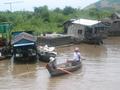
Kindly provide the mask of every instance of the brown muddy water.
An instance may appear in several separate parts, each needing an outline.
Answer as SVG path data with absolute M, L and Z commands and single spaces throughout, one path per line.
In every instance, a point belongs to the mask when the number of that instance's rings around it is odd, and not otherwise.
M 70 75 L 67 75 L 51 78 L 48 72 L 45 67 L 46 63 L 40 62 L 39 62 L 32 64 L 16 64 L 11 61 L 13 60 L 4 60 L 0 61 L 0 90 L 119 90 L 120 86 L 120 37 L 111 37 L 106 40 L 105 40 L 103 45 L 99 46 L 85 44 L 73 45 L 65 47 L 61 46 L 62 47 L 57 47 L 58 55 L 57 59 L 60 61 L 58 62 L 60 62 L 66 59 L 71 59 L 72 57 L 72 53 L 74 49 L 74 47 L 78 46 L 80 48 L 81 54 L 87 59 L 82 61 L 82 68 L 79 70 L 72 73 L 74 74 Z

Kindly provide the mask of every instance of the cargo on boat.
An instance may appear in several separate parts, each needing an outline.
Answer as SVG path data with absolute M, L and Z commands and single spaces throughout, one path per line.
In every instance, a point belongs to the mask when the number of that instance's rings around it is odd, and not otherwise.
M 38 56 L 39 60 L 45 62 L 49 62 L 50 61 L 50 57 L 51 57 L 55 58 L 57 54 L 56 50 L 55 52 L 55 47 L 48 47 L 48 45 L 44 45 L 46 46 L 38 46 L 37 49 Z

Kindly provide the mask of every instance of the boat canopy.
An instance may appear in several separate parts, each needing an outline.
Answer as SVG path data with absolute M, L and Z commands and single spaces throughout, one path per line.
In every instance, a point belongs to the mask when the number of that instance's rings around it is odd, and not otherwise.
M 37 39 L 36 38 L 36 37 L 30 34 L 23 32 L 19 34 L 14 37 L 11 44 L 13 45 L 18 44 L 31 43 L 35 43 Z

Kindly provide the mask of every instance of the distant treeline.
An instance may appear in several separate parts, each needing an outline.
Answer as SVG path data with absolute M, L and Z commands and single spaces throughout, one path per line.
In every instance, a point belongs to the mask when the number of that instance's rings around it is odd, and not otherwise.
M 108 17 L 111 15 L 112 11 L 104 10 L 99 10 L 94 8 L 89 10 L 82 10 L 79 8 L 73 8 L 69 6 L 66 6 L 64 9 L 56 8 L 53 10 L 48 9 L 48 7 L 47 6 L 44 6 L 40 7 L 34 7 L 34 11 L 17 11 L 13 12 L 9 11 L 1 11 L 0 14 L 0 22 L 9 22 L 13 24 L 13 31 L 26 30 L 32 30 L 36 32 L 60 32 L 60 34 L 63 30 L 63 24 L 66 20 L 73 19 L 83 18 L 92 19 L 99 19 L 99 20 L 103 18 Z

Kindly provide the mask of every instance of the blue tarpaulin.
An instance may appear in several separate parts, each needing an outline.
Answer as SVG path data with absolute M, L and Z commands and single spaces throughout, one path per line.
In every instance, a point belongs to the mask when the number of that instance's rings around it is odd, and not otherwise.
M 13 45 L 15 47 L 22 46 L 33 45 L 35 44 L 33 43 L 25 43 L 21 44 L 17 44 Z

